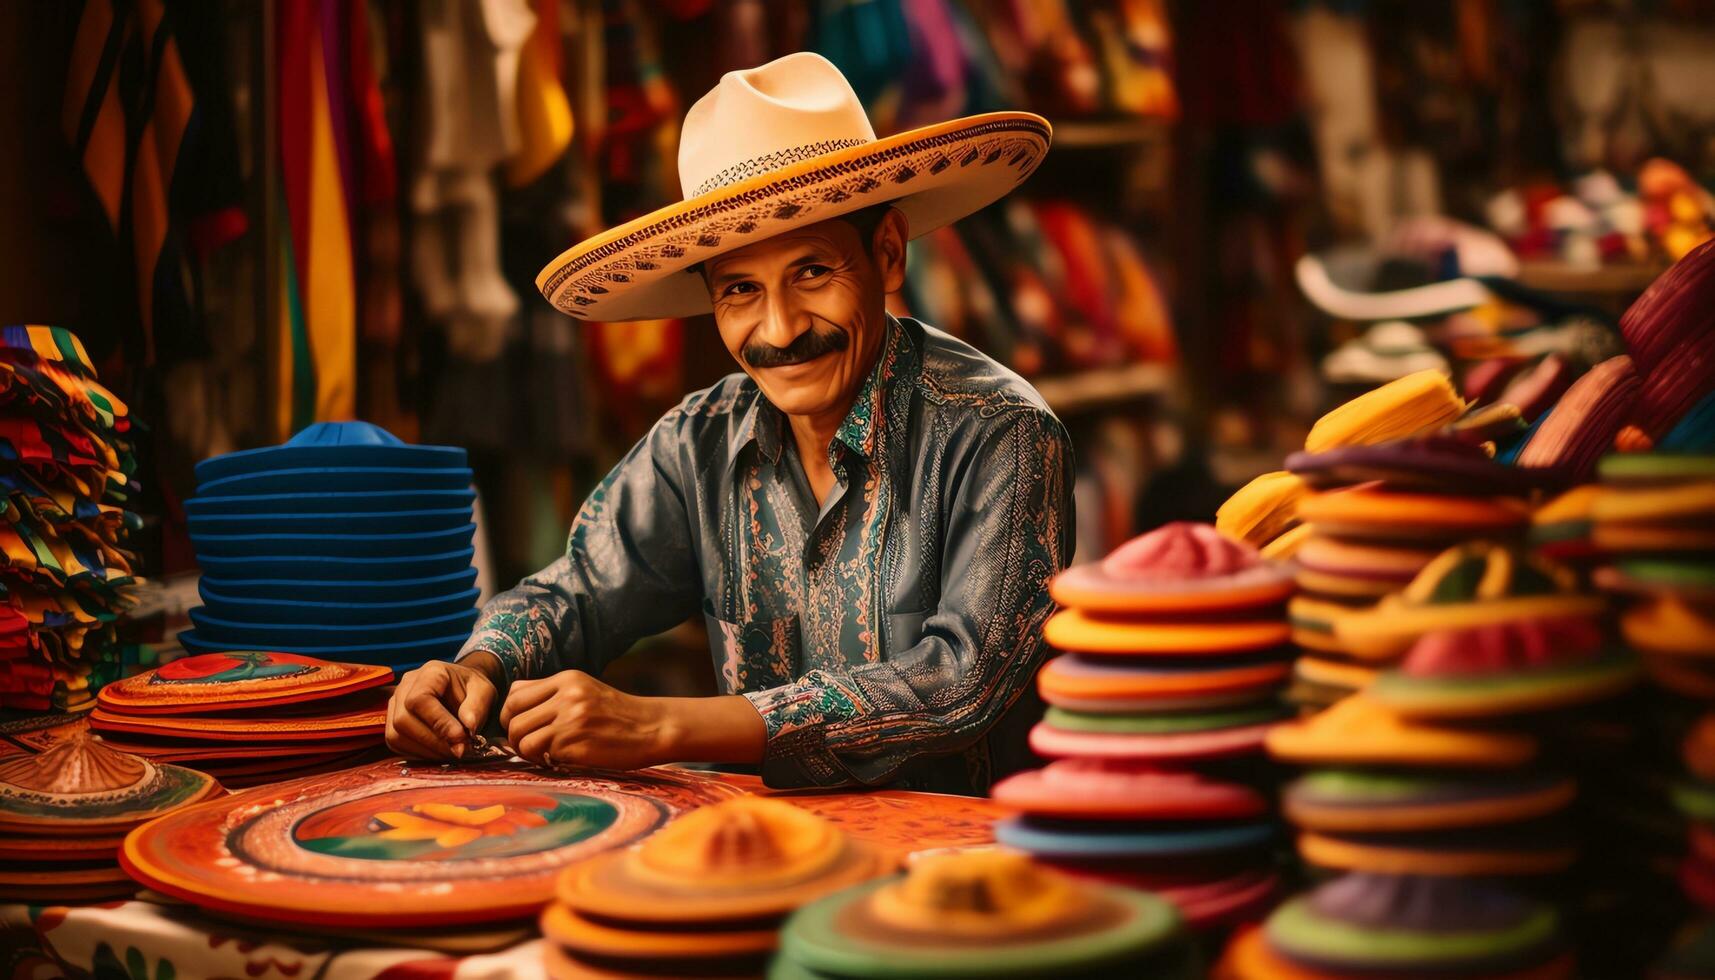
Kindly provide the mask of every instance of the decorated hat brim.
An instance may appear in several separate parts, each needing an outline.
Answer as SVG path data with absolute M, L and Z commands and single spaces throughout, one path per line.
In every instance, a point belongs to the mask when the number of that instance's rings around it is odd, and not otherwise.
M 1004 196 L 1031 174 L 1044 157 L 1052 135 L 1048 121 L 1028 112 L 998 112 L 963 118 L 844 148 L 812 143 L 795 152 L 774 154 L 740 165 L 760 172 L 660 209 L 577 244 L 549 263 L 536 278 L 537 287 L 556 308 L 580 320 L 617 321 L 690 316 L 711 311 L 704 281 L 689 270 L 714 257 L 797 228 L 882 203 L 892 203 L 905 214 L 912 238 L 950 223 Z

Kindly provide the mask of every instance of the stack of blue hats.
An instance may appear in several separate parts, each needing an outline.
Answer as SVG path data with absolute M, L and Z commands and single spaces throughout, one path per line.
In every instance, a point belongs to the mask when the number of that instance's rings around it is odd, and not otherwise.
M 203 574 L 199 590 L 204 604 L 189 613 L 195 628 L 179 634 L 181 643 L 191 654 L 263 649 L 337 661 L 389 665 L 400 671 L 455 655 L 477 619 L 472 477 L 463 448 L 409 445 L 368 422 L 312 424 L 281 446 L 237 452 L 205 460 L 196 466 L 197 494 L 186 504 L 191 538 Z

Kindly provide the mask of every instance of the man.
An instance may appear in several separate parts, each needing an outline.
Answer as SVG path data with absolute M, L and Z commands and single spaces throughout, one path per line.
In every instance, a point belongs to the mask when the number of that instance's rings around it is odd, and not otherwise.
M 1063 428 L 1027 383 L 958 339 L 884 311 L 884 297 L 904 283 L 906 240 L 994 201 L 1030 173 L 1047 148 L 1047 124 L 1024 112 L 983 115 L 877 140 L 846 80 L 823 57 L 800 53 L 726 78 L 686 115 L 679 159 L 686 200 L 579 245 L 549 265 L 537 283 L 555 304 L 578 318 L 617 320 L 712 311 L 723 341 L 743 369 L 671 410 L 595 489 L 573 523 L 565 557 L 489 603 L 456 664 L 432 663 L 403 677 L 389 710 L 388 743 L 403 754 L 460 758 L 494 710 L 518 754 L 541 763 L 628 768 L 673 761 L 757 764 L 770 786 L 877 784 L 981 794 L 996 775 L 1022 766 L 1043 622 L 1052 610 L 1045 583 L 1071 557 L 1071 451 Z M 684 699 L 629 696 L 592 677 L 638 639 L 674 626 L 702 609 L 723 696 Z

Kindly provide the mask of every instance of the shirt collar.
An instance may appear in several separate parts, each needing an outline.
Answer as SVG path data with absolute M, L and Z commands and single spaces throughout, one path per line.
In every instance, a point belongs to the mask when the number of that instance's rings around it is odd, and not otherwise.
M 888 422 L 887 395 L 894 387 L 913 376 L 919 366 L 918 345 L 910 329 L 888 313 L 886 332 L 877 362 L 859 390 L 851 409 L 836 431 L 835 441 L 871 460 L 876 449 L 878 428 Z M 739 424 L 729 448 L 727 464 L 730 469 L 743 449 L 753 443 L 771 464 L 779 461 L 785 435 L 785 416 L 759 392 Z M 830 457 L 834 452 L 835 446 L 829 445 Z

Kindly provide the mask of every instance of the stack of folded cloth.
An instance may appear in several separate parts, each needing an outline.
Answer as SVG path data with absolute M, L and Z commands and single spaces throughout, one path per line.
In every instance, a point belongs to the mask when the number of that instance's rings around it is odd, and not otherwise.
M 131 584 L 136 559 L 119 546 L 124 533 L 139 523 L 123 506 L 133 491 L 130 475 L 135 470 L 126 406 L 99 384 L 89 358 L 77 338 L 63 329 L 44 326 L 0 327 L 0 491 L 5 495 L 0 523 L 0 599 L 0 707 L 30 711 L 85 711 L 92 707 L 95 689 L 119 673 L 119 653 L 112 623 L 132 602 L 124 588 Z
M 291 654 L 248 651 L 185 657 L 102 688 L 89 725 L 113 746 L 160 763 L 174 763 L 204 772 L 237 789 L 347 767 L 381 754 L 393 672 L 387 666 L 333 663 Z
M 907 873 L 848 889 L 805 906 L 787 919 L 769 977 L 813 980 L 820 978 L 1137 977 L 1155 980 L 1189 980 L 1205 975 L 1201 959 L 1173 904 L 1145 892 L 1077 880 L 1036 864 L 1024 855 L 992 849 L 930 855 L 913 862 Z
M 62 739 L 41 753 L 15 756 L 0 763 L 0 893 L 7 900 L 46 904 L 108 900 L 133 894 L 138 886 L 117 865 L 121 841 L 131 829 L 172 810 L 222 793 L 221 786 L 206 774 L 170 765 L 162 765 L 115 749 L 81 730 Z
M 387 665 L 401 671 L 456 654 L 476 619 L 471 477 L 463 449 L 409 445 L 368 423 L 321 423 L 308 427 L 284 445 L 223 455 L 197 464 L 198 495 L 186 504 L 192 540 L 203 575 L 200 590 L 204 605 L 189 612 L 195 628 L 180 634 L 180 641 L 191 654 L 245 650 L 285 652 L 345 662 Z
M 558 879 L 557 898 L 541 916 L 545 966 L 550 977 L 657 975 L 689 976 L 757 974 L 777 947 L 781 920 L 802 905 L 893 871 L 893 863 L 816 815 L 785 802 L 757 797 L 743 797 L 693 811 L 630 849 L 602 854 L 567 868 Z
M 1216 980 L 1367 980 L 1378 977 L 1407 978 L 1454 977 L 1470 980 L 1569 980 L 1576 974 L 1565 929 L 1552 906 L 1488 882 L 1442 877 L 1356 873 L 1334 880 L 1282 905 L 1264 924 L 1237 934 L 1213 974 Z
M 1266 733 L 1283 716 L 1278 694 L 1290 662 L 1282 604 L 1291 590 L 1290 574 L 1207 525 L 1180 523 L 1165 526 L 1124 545 L 1099 564 L 1075 567 L 1054 578 L 1050 591 L 1062 608 L 1045 626 L 1045 637 L 1065 654 L 1045 664 L 1039 676 L 1040 692 L 1051 707 L 1029 738 L 1036 753 L 1057 761 L 998 783 L 993 798 L 1021 814 L 996 826 L 997 840 L 1071 872 L 1155 891 L 1174 901 L 1195 927 L 1229 922 L 1268 903 L 1277 883 L 1269 846 L 1278 835 L 1255 763 Z

